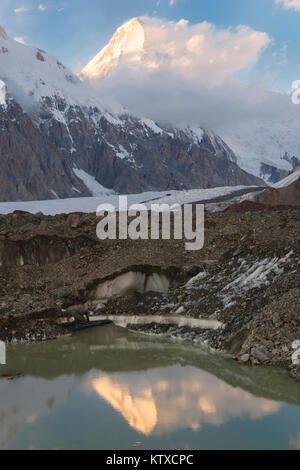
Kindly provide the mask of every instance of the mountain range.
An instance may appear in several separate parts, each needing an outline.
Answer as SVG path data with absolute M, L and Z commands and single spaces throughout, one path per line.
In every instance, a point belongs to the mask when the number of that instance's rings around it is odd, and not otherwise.
M 77 76 L 54 56 L 37 47 L 24 45 L 8 37 L 4 29 L 0 26 L 0 201 L 7 201 L 52 199 L 118 193 L 136 193 L 154 190 L 186 189 L 241 185 L 263 185 L 262 177 L 276 181 L 287 174 L 289 170 L 298 164 L 298 155 L 290 155 L 289 151 L 282 146 L 280 158 L 284 163 L 278 168 L 276 157 L 272 166 L 272 155 L 265 162 L 265 173 L 247 172 L 234 148 L 232 138 L 229 146 L 225 139 L 212 129 L 192 124 L 181 125 L 155 121 L 120 105 L 108 104 L 93 81 L 107 79 L 129 55 L 132 61 L 136 51 L 143 51 L 143 60 L 148 61 L 143 50 L 146 35 L 142 20 L 134 19 L 118 30 L 107 47 Z

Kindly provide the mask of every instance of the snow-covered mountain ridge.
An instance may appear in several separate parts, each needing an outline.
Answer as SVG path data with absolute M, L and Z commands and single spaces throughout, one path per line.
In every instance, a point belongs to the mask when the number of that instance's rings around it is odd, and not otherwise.
M 55 97 L 67 101 L 71 105 L 89 106 L 95 104 L 96 98 L 91 89 L 78 78 L 71 70 L 66 67 L 54 56 L 36 47 L 25 45 L 8 37 L 3 28 L 0 29 L 0 66 L 1 78 L 5 83 L 8 89 L 14 96 L 19 103 L 27 109 L 41 102 L 46 97 Z

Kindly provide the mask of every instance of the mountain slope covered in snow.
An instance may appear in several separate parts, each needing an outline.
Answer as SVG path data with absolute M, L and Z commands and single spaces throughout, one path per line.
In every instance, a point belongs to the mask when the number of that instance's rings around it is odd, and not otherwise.
M 300 165 L 298 168 L 297 166 L 293 172 L 292 172 L 286 177 L 284 179 L 273 185 L 274 188 L 278 189 L 289 186 L 291 184 L 298 180 L 300 177 Z
M 95 105 L 96 97 L 86 83 L 85 84 L 69 69 L 65 66 L 54 56 L 36 47 L 25 45 L 8 37 L 2 27 L 2 34 L 0 34 L 0 65 L 1 79 L 5 83 L 7 88 L 21 105 L 28 110 L 35 105 L 39 104 L 46 98 L 50 97 L 68 101 L 69 104 L 76 105 Z

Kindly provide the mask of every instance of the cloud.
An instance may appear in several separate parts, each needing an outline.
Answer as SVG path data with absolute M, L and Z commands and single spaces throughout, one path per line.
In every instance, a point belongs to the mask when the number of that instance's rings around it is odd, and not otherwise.
M 15 9 L 14 10 L 15 13 L 17 14 L 22 13 L 27 11 L 27 8 L 25 6 L 21 6 Z
M 82 64 L 80 62 L 76 62 L 73 67 L 72 70 L 75 74 L 80 74 L 80 73 L 82 69 Z
M 174 6 L 176 1 L 177 0 L 170 0 L 169 2 L 169 6 Z
M 24 37 L 14 37 L 14 40 L 22 44 L 25 44 L 25 40 Z
M 275 0 L 275 3 L 278 4 L 282 5 L 285 9 L 292 9 L 296 11 L 300 11 L 300 0 Z
M 272 56 L 274 60 L 274 64 L 278 66 L 288 65 L 288 60 L 287 56 L 288 52 L 288 44 L 284 43 L 280 48 L 278 51 L 273 52 Z
M 118 69 L 131 70 L 142 73 L 145 77 L 158 69 L 160 74 L 164 71 L 193 80 L 204 82 L 211 85 L 221 83 L 226 76 L 251 66 L 256 63 L 261 53 L 271 42 L 268 33 L 256 31 L 249 27 L 241 25 L 234 29 L 219 29 L 211 23 L 205 22 L 193 25 L 183 19 L 178 22 L 166 22 L 160 19 L 144 17 L 140 19 L 134 19 L 123 26 L 125 44 L 121 54 L 114 49 L 112 57 L 102 63 L 107 67 L 113 68 L 118 60 Z M 98 73 L 102 74 L 100 63 Z
M 159 124 L 184 128 L 188 126 L 199 126 L 212 131 L 221 136 L 237 155 L 239 163 L 246 171 L 259 175 L 261 170 L 261 162 L 288 169 L 289 165 L 281 159 L 285 150 L 291 155 L 300 155 L 299 132 L 299 107 L 293 105 L 289 95 L 266 91 L 271 85 L 270 80 L 247 85 L 240 82 L 237 78 L 236 72 L 247 71 L 256 63 L 267 46 L 272 43 L 272 39 L 264 32 L 255 31 L 247 26 L 239 26 L 238 28 L 220 29 L 209 23 L 201 23 L 193 26 L 185 20 L 176 23 L 155 19 L 143 18 L 139 20 L 132 20 L 120 29 L 114 39 L 91 63 L 91 68 L 84 69 L 90 74 L 88 80 L 95 87 L 105 103 L 120 103 L 137 116 L 150 118 Z M 274 63 L 281 64 L 286 61 L 286 45 L 282 43 L 273 59 Z M 95 76 L 94 71 L 101 75 Z M 118 46 L 121 40 L 121 50 Z
M 176 23 L 158 19 L 142 18 L 140 22 L 144 28 L 136 27 L 134 41 L 129 40 L 129 52 L 116 57 L 113 53 L 111 58 L 107 58 L 99 68 L 100 77 L 91 79 L 93 83 L 104 95 L 112 97 L 137 114 L 147 116 L 159 122 L 184 123 L 202 125 L 213 129 L 219 122 L 229 122 L 228 111 L 230 107 L 232 119 L 238 119 L 246 114 L 252 113 L 252 104 L 263 96 L 260 90 L 245 87 L 234 78 L 234 73 L 251 66 L 256 63 L 264 49 L 272 42 L 267 33 L 256 31 L 247 26 L 240 26 L 235 29 L 219 29 L 212 24 L 205 22 L 194 25 L 183 19 Z M 136 49 L 132 49 L 132 44 L 144 45 Z M 142 36 L 136 41 L 138 35 Z

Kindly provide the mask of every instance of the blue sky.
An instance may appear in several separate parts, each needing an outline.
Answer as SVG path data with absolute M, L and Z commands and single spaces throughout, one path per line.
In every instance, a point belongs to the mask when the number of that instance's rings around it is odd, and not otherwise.
M 274 90 L 285 91 L 289 89 L 292 81 L 300 78 L 300 62 L 298 48 L 300 12 L 300 1 L 295 0 L 296 8 L 288 8 L 290 0 L 92 0 L 24 0 L 0 0 L 0 22 L 5 28 L 10 36 L 21 38 L 28 44 L 34 44 L 53 53 L 72 68 L 79 64 L 83 66 L 108 42 L 117 27 L 132 17 L 145 15 L 158 17 L 173 21 L 178 21 L 183 18 L 189 20 L 192 24 L 208 21 L 220 28 L 234 28 L 241 24 L 249 26 L 256 30 L 266 32 L 274 41 L 262 54 L 258 63 L 250 70 L 244 70 L 238 73 L 238 77 L 244 82 L 263 81 L 266 87 Z

